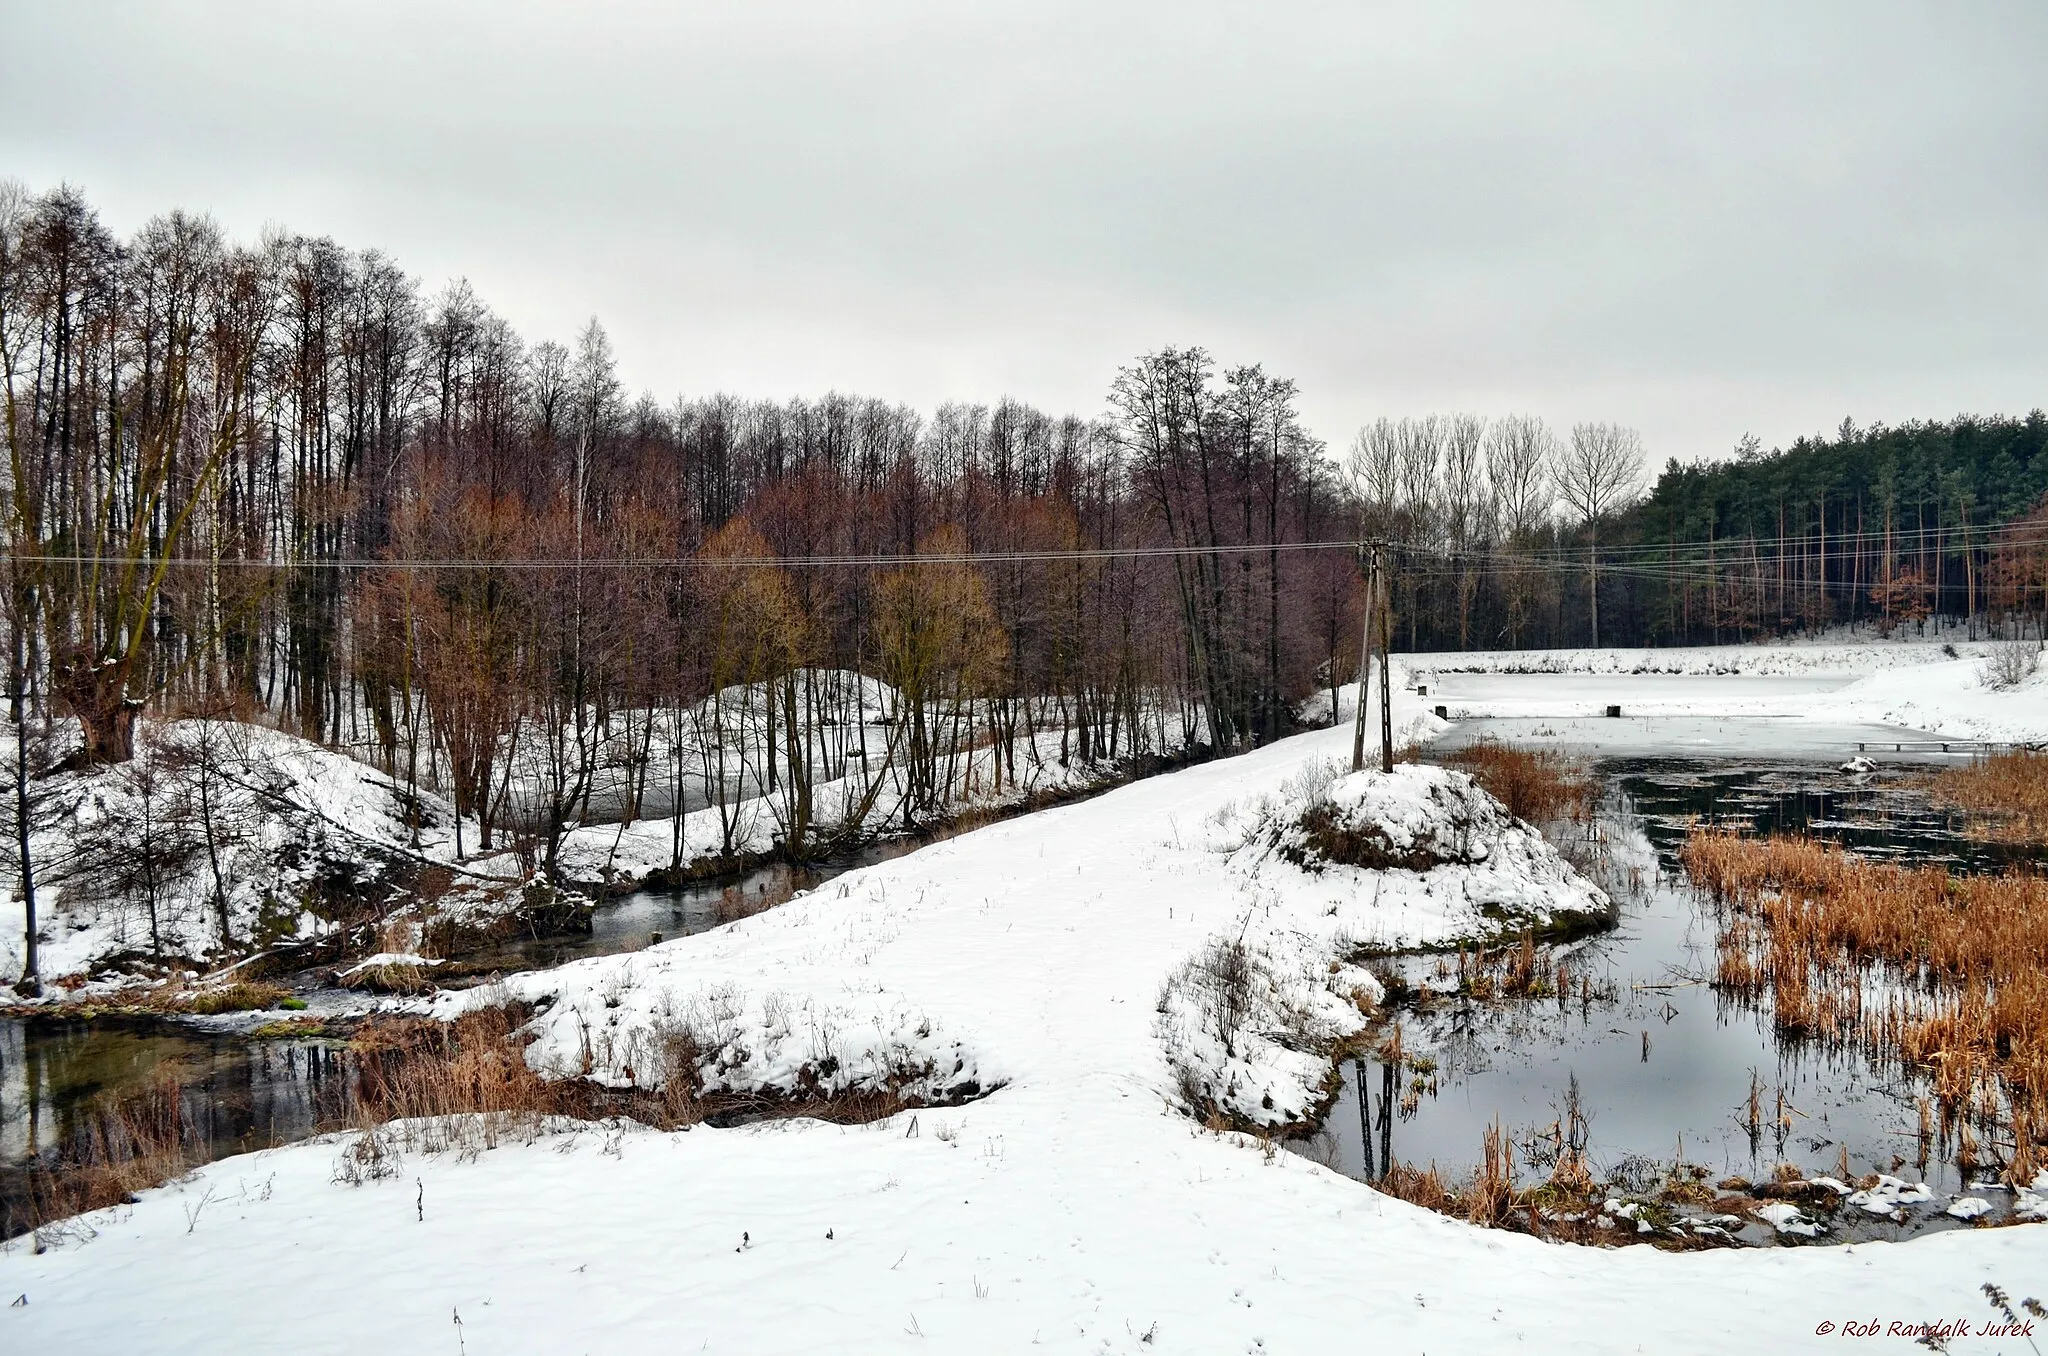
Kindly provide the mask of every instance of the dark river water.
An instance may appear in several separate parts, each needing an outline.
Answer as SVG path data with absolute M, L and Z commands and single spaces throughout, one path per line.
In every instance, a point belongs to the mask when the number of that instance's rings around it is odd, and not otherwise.
M 173 1021 L 99 1018 L 94 1021 L 0 1018 L 0 1238 L 12 1235 L 37 1164 L 76 1153 L 82 1138 L 94 1135 L 110 1102 L 148 1090 L 174 1089 L 187 1150 L 212 1159 L 303 1139 L 332 1124 L 344 1101 L 345 1042 L 334 1037 L 263 1039 Z M 619 896 L 595 908 L 589 934 L 514 939 L 461 959 L 507 972 L 555 966 L 578 958 L 639 950 L 662 938 L 693 934 L 718 925 L 722 911 L 785 899 L 850 870 L 915 850 L 916 839 L 879 842 L 860 853 L 802 867 L 770 865 L 734 881 Z

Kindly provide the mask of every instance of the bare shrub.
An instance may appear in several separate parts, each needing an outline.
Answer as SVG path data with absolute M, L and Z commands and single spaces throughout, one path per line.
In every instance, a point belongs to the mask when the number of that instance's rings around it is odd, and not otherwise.
M 2041 646 L 2036 640 L 2013 639 L 1997 642 L 1979 663 L 1979 673 L 1985 685 L 1991 689 L 2003 691 L 2017 688 L 2033 676 L 2039 667 Z

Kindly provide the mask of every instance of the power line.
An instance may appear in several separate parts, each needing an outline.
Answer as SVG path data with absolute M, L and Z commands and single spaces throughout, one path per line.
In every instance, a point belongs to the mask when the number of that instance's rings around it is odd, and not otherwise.
M 337 569 L 398 571 L 452 569 L 495 570 L 705 570 L 780 567 L 842 567 L 863 568 L 943 564 L 1049 563 L 1068 561 L 1165 558 L 1337 550 L 1352 552 L 1358 543 L 1349 538 L 1340 540 L 1246 544 L 1081 548 L 1062 550 L 910 553 L 875 553 L 777 556 L 688 556 L 625 558 L 338 558 L 290 562 L 248 558 L 181 557 L 164 563 L 174 566 L 273 569 Z M 152 566 L 158 562 L 97 555 L 12 553 L 0 557 L 10 564 L 35 563 L 72 567 Z
M 1356 538 L 1288 542 L 1157 545 L 1025 550 L 803 554 L 785 556 L 547 557 L 343 557 L 290 561 L 250 557 L 179 557 L 166 561 L 99 554 L 15 552 L 0 554 L 0 562 L 71 568 L 175 568 L 381 571 L 446 570 L 697 571 L 764 568 L 882 568 L 950 564 L 985 565 L 1164 559 L 1357 550 Z M 1462 570 L 1484 573 L 1517 570 L 1577 573 L 1596 561 L 1600 572 L 1638 577 L 1694 578 L 1706 566 L 1723 578 L 1747 556 L 1768 558 L 1772 562 L 1815 559 L 1815 535 L 1604 545 L 1593 549 L 1566 545 L 1534 549 L 1464 548 L 1379 537 L 1397 555 L 1460 563 Z M 2013 547 L 2048 543 L 2048 523 L 2020 523 L 1992 527 L 1853 533 L 1826 538 L 1829 561 L 1885 547 L 1894 555 L 1916 554 L 1932 539 L 1945 547 Z

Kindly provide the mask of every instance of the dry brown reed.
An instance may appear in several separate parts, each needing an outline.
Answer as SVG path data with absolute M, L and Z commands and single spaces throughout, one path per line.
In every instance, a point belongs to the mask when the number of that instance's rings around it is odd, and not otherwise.
M 718 924 L 725 924 L 749 917 L 788 902 L 796 893 L 796 875 L 784 866 L 759 883 L 750 892 L 743 883 L 726 886 L 714 906 L 714 915 Z
M 1465 1214 L 1461 1196 L 1444 1181 L 1434 1163 L 1425 1169 L 1397 1162 L 1389 1166 L 1385 1174 L 1372 1184 L 1383 1193 L 1436 1212 L 1453 1215 Z
M 1497 1118 L 1485 1131 L 1481 1164 L 1467 1198 L 1467 1220 L 1488 1227 L 1499 1227 L 1505 1223 L 1516 1205 L 1516 1168 L 1513 1151 Z
M 1472 949 L 1459 947 L 1455 972 L 1458 994 L 1480 1000 L 1508 997 L 1538 998 L 1567 995 L 1571 987 L 1571 976 L 1558 966 L 1548 948 L 1537 948 L 1532 931 L 1524 931 L 1517 941 L 1504 947 Z
M 1589 822 L 1593 817 L 1598 805 L 1599 783 L 1582 765 L 1554 751 L 1521 749 L 1489 740 L 1481 740 L 1448 756 L 1446 762 L 1472 775 L 1477 782 L 1518 818 L 1537 825 L 1562 821 Z
M 0 1238 L 11 1238 L 53 1221 L 120 1203 L 138 1191 L 178 1177 L 207 1157 L 203 1129 L 191 1123 L 185 1113 L 182 1078 L 175 1068 L 162 1066 L 144 1086 L 117 1097 L 104 1098 L 85 1110 L 59 1158 L 5 1171 L 10 1180 L 0 1221 Z
M 1945 770 L 1933 779 L 1932 794 L 1936 803 L 1962 810 L 1968 815 L 1971 834 L 1996 841 L 2048 844 L 2048 752 L 2017 750 L 1965 766 Z
M 1974 1121 L 1989 1132 L 2004 1113 L 2014 1137 L 2008 1173 L 2019 1181 L 2039 1160 L 2038 1127 L 2048 1123 L 2048 880 L 2032 874 L 1953 876 L 1936 867 L 1909 867 L 1857 858 L 1829 845 L 1796 838 L 1748 839 L 1726 829 L 1695 828 L 1681 854 L 1694 883 L 1711 895 L 1724 914 L 1715 974 L 1717 986 L 1750 1000 L 1769 993 L 1781 1033 L 1828 1043 L 1861 1046 L 1875 1058 L 1900 1061 L 1927 1076 L 1946 1130 Z

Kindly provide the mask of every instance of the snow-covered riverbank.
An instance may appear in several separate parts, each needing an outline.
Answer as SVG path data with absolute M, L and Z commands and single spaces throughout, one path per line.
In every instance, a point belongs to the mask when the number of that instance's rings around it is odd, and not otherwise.
M 1256 935 L 1303 967 L 1322 959 L 1325 993 L 1362 980 L 1328 967 L 1339 924 L 1358 906 L 1347 886 L 1329 900 L 1248 869 L 1225 807 L 1284 796 L 1306 768 L 1349 755 L 1350 731 L 1333 729 L 980 830 L 842 878 L 814 896 L 720 930 L 526 985 L 555 991 L 568 1019 L 549 1044 L 629 1030 L 663 1011 L 638 995 L 734 993 L 745 1029 L 778 1032 L 796 1057 L 820 1017 L 863 1053 L 906 1034 L 941 1075 L 1003 1085 L 986 1099 L 848 1129 L 801 1121 L 662 1135 L 598 1130 L 460 1157 L 409 1157 L 391 1178 L 351 1187 L 336 1180 L 337 1144 L 313 1144 L 225 1161 L 141 1201 L 83 1221 L 51 1252 L 0 1255 L 0 1291 L 26 1302 L 0 1314 L 0 1332 L 23 1349 L 94 1349 L 116 1332 L 153 1350 L 435 1351 L 1301 1351 L 1354 1342 L 1395 1351 L 1745 1352 L 1820 1346 L 1822 1324 L 1981 1315 L 1981 1282 L 2035 1294 L 2048 1270 L 2048 1229 L 1979 1230 L 1895 1245 L 1696 1255 L 1580 1249 L 1476 1230 L 1391 1200 L 1305 1160 L 1201 1129 L 1184 1113 L 1162 1028 L 1162 985 L 1216 937 Z M 1476 914 L 1445 907 L 1403 939 L 1456 935 Z M 1424 702 L 1403 693 L 1398 719 L 1413 720 Z

